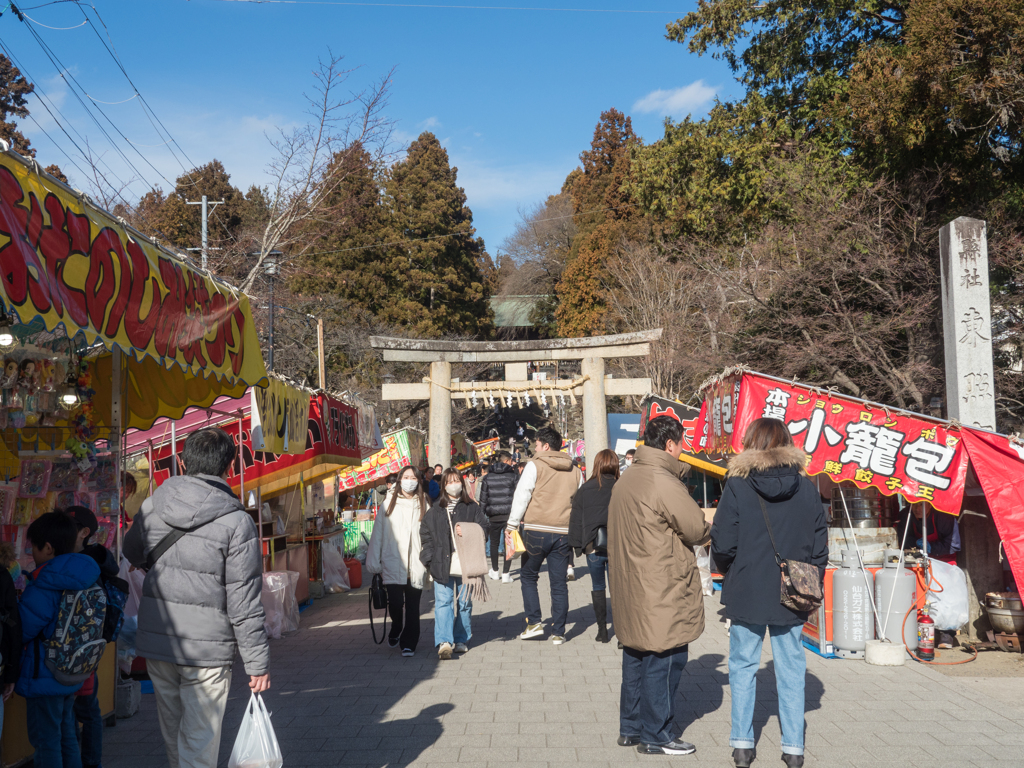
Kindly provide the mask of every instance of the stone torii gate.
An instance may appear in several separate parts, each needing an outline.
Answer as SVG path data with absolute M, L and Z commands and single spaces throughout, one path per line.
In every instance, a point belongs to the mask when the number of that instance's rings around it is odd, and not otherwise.
M 449 464 L 451 439 L 451 400 L 468 399 L 475 391 L 482 399 L 500 393 L 518 398 L 567 394 L 575 401 L 576 395 L 582 395 L 586 465 L 592 468 L 596 453 L 608 447 L 606 396 L 647 395 L 651 390 L 651 379 L 625 379 L 605 378 L 605 361 L 609 358 L 637 357 L 649 355 L 651 342 L 659 340 L 663 331 L 659 329 L 616 335 L 524 341 L 497 341 L 475 342 L 422 340 L 386 337 L 370 337 L 371 347 L 381 351 L 385 362 L 430 362 L 430 376 L 421 383 L 383 384 L 383 400 L 429 400 L 429 450 L 431 463 Z M 581 360 L 581 379 L 529 382 L 527 374 L 527 362 Z M 505 364 L 505 382 L 452 382 L 451 363 L 482 363 L 497 362 Z

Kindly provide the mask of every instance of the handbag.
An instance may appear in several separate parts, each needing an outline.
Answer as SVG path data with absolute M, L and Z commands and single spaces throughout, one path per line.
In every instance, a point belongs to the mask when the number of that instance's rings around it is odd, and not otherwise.
M 505 560 L 513 560 L 526 553 L 526 549 L 521 536 L 518 530 L 506 530 L 505 555 Z
M 781 572 L 781 586 L 780 601 L 782 605 L 794 611 L 804 612 L 816 610 L 823 602 L 822 580 L 820 569 L 814 565 L 795 560 L 782 559 L 778 552 L 765 503 L 762 497 L 757 494 L 772 545 L 776 560 Z
M 595 532 L 595 537 L 593 541 L 594 554 L 601 556 L 607 556 L 608 541 L 607 526 L 599 526 Z
M 369 609 L 370 627 L 374 642 L 379 645 L 383 643 L 386 636 L 385 632 L 387 620 L 387 613 L 384 614 L 381 639 L 378 641 L 374 628 L 373 621 L 373 610 L 386 610 L 388 606 L 388 598 L 382 575 L 380 574 L 374 574 L 368 591 L 369 599 Z

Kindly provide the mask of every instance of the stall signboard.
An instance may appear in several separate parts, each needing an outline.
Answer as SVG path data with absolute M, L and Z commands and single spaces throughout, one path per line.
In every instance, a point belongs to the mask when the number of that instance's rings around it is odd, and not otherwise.
M 299 455 L 277 454 L 254 448 L 252 442 L 252 422 L 250 417 L 242 418 L 242 431 L 239 458 L 229 472 L 228 483 L 237 493 L 241 488 L 240 461 L 244 470 L 245 489 L 261 488 L 265 497 L 298 484 L 301 475 L 304 481 L 309 483 L 347 467 L 359 464 L 360 458 L 356 430 L 357 413 L 355 408 L 320 393 L 310 399 L 307 423 L 306 450 Z M 159 485 L 171 476 L 172 459 L 170 444 L 153 451 L 153 469 L 155 484 Z M 238 421 L 223 425 L 225 431 L 239 441 Z M 177 453 L 179 460 L 184 441 L 179 439 Z
M 707 443 L 708 427 L 703 408 L 699 409 L 665 398 L 648 395 L 641 404 L 641 420 L 639 445 L 643 443 L 643 435 L 649 421 L 657 417 L 668 416 L 680 422 L 683 427 L 683 452 L 680 459 L 702 470 L 717 476 L 724 476 L 727 466 L 724 457 L 711 457 L 706 454 L 705 447 Z
M 481 461 L 488 459 L 500 450 L 500 438 L 492 438 L 487 440 L 481 441 L 474 444 L 476 448 L 477 458 Z
M 478 462 L 475 444 L 463 435 L 455 434 L 452 438 L 452 445 L 451 466 L 461 470 L 467 469 Z
M 309 393 L 272 376 L 266 388 L 256 387 L 251 388 L 252 446 L 254 450 L 280 454 L 299 455 L 306 451 L 307 422 L 309 411 L 310 397 Z
M 385 446 L 379 429 L 374 406 L 360 399 L 356 399 L 355 403 L 358 414 L 358 439 L 362 458 L 367 458 L 382 450 Z
M 826 475 L 835 482 L 849 481 L 861 488 L 874 487 L 886 496 L 900 495 L 912 503 L 923 501 L 944 512 L 960 514 L 968 457 L 959 429 L 899 411 L 846 398 L 836 394 L 743 372 L 708 386 L 706 393 L 710 448 L 720 455 L 740 451 L 743 434 L 754 420 L 764 417 L 785 421 L 796 445 L 810 455 L 806 470 L 811 475 Z
M 339 474 L 339 488 L 350 490 L 371 483 L 384 480 L 389 474 L 398 472 L 403 468 L 411 465 L 411 457 L 408 432 L 403 430 L 383 436 L 384 448 L 371 456 L 360 465 Z
M 111 350 L 116 347 L 137 359 L 152 358 L 168 369 L 174 364 L 196 377 L 211 377 L 254 384 L 265 381 L 266 371 L 246 296 L 146 239 L 135 236 L 111 216 L 85 203 L 62 186 L 42 176 L 7 153 L 0 152 L 0 292 L 4 301 L 25 324 L 40 316 L 49 332 L 62 325 L 70 338 L 82 332 L 90 344 L 98 340 Z

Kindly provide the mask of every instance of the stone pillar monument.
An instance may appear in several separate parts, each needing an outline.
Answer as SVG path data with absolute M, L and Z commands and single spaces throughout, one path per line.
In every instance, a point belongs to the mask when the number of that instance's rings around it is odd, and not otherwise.
M 984 221 L 961 217 L 940 229 L 940 254 L 946 378 L 946 401 L 948 419 L 958 419 L 963 425 L 995 430 L 995 410 L 992 329 L 989 290 L 986 226 Z
M 429 429 L 428 438 L 429 466 L 440 464 L 445 468 L 451 467 L 451 396 L 450 391 L 451 383 L 451 363 L 447 361 L 435 361 L 430 363 L 430 380 Z
M 588 476 L 592 473 L 596 456 L 601 450 L 608 448 L 608 434 L 605 383 L 605 359 L 601 357 L 584 357 L 581 362 L 581 374 L 587 378 L 583 385 L 583 416 L 585 440 L 585 459 Z
M 947 416 L 969 426 L 992 430 L 996 428 L 993 364 L 993 347 L 986 232 L 985 221 L 961 217 L 940 229 L 940 257 L 946 381 Z M 968 580 L 969 609 L 968 634 L 982 640 L 990 626 L 982 604 L 985 593 L 1002 589 L 1002 572 L 997 556 L 999 536 L 982 497 L 968 496 L 964 500 L 964 508 L 977 510 L 960 515 L 961 550 L 958 558 Z

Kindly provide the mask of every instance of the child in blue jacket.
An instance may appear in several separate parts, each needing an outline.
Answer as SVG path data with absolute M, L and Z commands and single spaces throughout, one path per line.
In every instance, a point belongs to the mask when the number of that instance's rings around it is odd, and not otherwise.
M 72 518 L 63 512 L 52 512 L 41 516 L 29 526 L 27 533 L 36 565 L 19 605 L 23 645 L 20 675 L 15 687 L 16 692 L 26 699 L 28 738 L 35 750 L 34 765 L 38 768 L 82 768 L 81 756 L 77 739 L 74 709 L 75 694 L 81 685 L 67 686 L 59 684 L 42 661 L 42 641 L 53 634 L 63 591 L 78 591 L 92 586 L 99 579 L 100 569 L 95 560 L 87 555 L 74 553 L 78 536 L 78 527 Z

